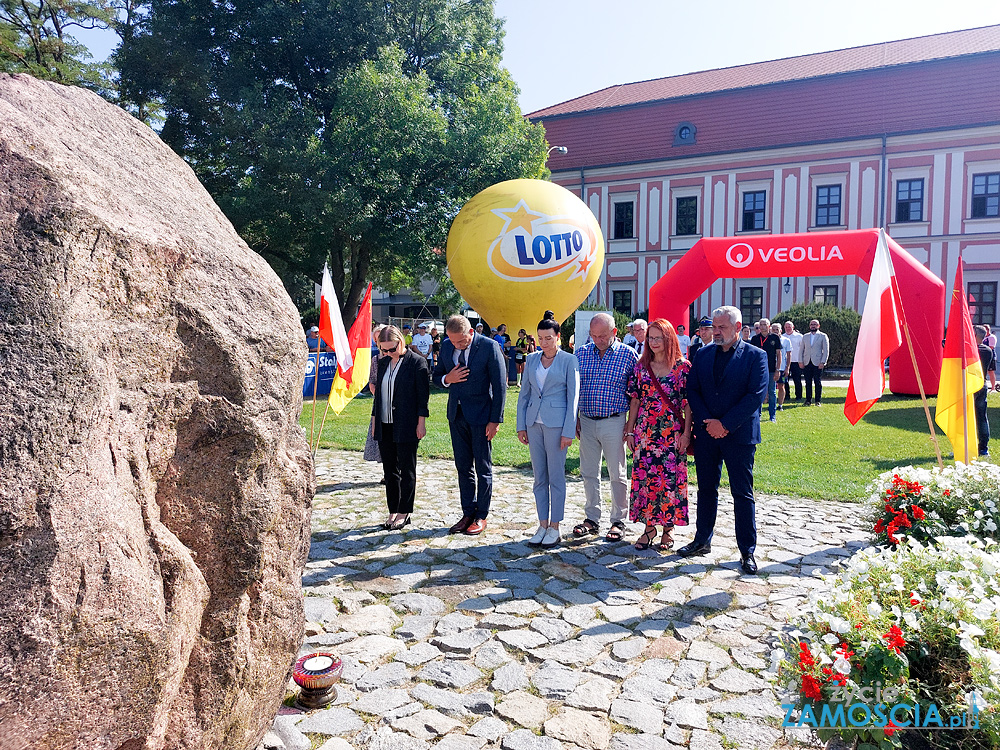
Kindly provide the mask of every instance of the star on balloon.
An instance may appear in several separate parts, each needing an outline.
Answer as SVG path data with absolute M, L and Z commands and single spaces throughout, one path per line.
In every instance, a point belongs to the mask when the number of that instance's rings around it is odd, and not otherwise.
M 520 200 L 514 209 L 494 209 L 493 213 L 502 218 L 505 222 L 502 233 L 513 231 L 514 229 L 521 228 L 528 234 L 532 234 L 532 222 L 544 218 L 544 215 L 533 213 L 527 206 L 524 200 Z

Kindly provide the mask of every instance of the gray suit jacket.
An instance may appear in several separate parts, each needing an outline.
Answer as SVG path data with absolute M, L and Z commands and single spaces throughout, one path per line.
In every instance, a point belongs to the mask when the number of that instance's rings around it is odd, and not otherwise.
M 536 371 L 541 361 L 541 350 L 527 356 L 517 407 L 517 432 L 525 430 L 540 418 L 546 427 L 561 427 L 563 437 L 575 438 L 580 381 L 577 358 L 567 352 L 558 349 L 555 359 L 548 369 L 543 388 L 539 388 Z
M 820 331 L 812 337 L 816 340 L 811 347 L 809 343 L 811 332 L 804 333 L 800 345 L 799 362 L 802 367 L 809 364 L 818 365 L 826 365 L 829 357 L 829 340 L 828 335 Z

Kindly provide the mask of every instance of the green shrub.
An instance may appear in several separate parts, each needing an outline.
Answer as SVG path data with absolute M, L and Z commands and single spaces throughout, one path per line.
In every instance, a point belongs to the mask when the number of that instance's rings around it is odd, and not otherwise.
M 861 316 L 855 310 L 812 302 L 807 304 L 797 304 L 778 313 L 772 320 L 783 326 L 786 321 L 791 320 L 797 330 L 804 334 L 808 333 L 810 320 L 815 319 L 819 321 L 821 331 L 828 335 L 830 343 L 830 355 L 827 366 L 838 367 L 852 367 L 861 320 Z M 743 321 L 751 324 L 757 321 Z

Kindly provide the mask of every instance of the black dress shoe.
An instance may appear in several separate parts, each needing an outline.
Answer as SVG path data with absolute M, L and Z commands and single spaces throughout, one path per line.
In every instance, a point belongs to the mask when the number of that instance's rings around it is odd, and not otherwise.
M 676 550 L 679 557 L 688 557 L 711 553 L 711 545 L 706 543 L 707 544 L 692 542 Z
M 742 557 L 740 565 L 742 571 L 748 575 L 756 575 L 758 571 L 758 567 L 753 555 L 754 554 L 749 554 Z

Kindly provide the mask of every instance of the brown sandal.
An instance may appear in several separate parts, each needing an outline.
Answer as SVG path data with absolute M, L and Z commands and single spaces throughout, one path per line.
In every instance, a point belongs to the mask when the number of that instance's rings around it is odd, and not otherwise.
M 597 523 L 589 519 L 587 519 L 573 528 L 572 532 L 574 536 L 578 538 L 597 533 L 599 527 Z

